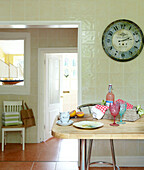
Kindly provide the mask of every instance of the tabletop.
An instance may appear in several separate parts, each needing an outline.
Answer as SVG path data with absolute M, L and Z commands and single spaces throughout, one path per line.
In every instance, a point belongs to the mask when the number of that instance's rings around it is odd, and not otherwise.
M 68 126 L 61 126 L 56 124 L 57 119 L 58 121 L 58 115 L 54 122 L 52 129 L 52 134 L 54 137 L 66 139 L 144 139 L 144 116 L 134 122 L 126 122 L 126 124 L 120 124 L 120 126 L 115 127 L 110 125 L 113 121 L 114 120 L 109 120 L 103 119 L 99 120 L 93 119 L 91 115 L 90 114 L 86 114 L 84 118 L 75 118 L 70 120 L 73 120 L 75 122 L 88 120 L 89 121 L 96 121 L 101 122 L 105 125 L 104 126 L 96 129 L 91 129 L 89 130 L 77 128 L 72 125 Z

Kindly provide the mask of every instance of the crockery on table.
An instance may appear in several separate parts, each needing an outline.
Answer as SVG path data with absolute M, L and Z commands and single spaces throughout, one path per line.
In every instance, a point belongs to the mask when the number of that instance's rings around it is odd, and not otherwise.
M 69 112 L 60 112 L 60 120 L 62 123 L 66 123 L 69 122 L 70 117 Z
M 61 126 L 68 126 L 74 123 L 73 122 L 72 120 L 67 121 L 69 122 L 64 122 L 64 123 L 60 121 L 62 120 L 59 120 L 55 123 Z
M 101 127 L 104 125 L 103 123 L 95 121 L 81 121 L 73 123 L 73 126 L 78 128 L 85 129 L 93 129 Z

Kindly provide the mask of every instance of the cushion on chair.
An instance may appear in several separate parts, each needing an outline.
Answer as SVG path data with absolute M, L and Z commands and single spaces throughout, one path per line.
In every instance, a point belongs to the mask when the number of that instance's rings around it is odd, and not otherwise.
M 20 113 L 18 112 L 6 112 L 2 113 L 2 124 L 5 126 L 13 125 L 17 125 L 21 124 L 20 117 Z
M 4 117 L 11 117 L 18 116 L 19 118 L 20 114 L 19 112 L 3 112 L 2 115 Z

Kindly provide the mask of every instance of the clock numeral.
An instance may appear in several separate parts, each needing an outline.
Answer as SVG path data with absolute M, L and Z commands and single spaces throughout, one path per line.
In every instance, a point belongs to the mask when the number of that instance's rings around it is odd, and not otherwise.
M 118 52 L 117 50 L 115 53 L 115 57 L 118 53 Z
M 136 47 L 135 45 L 134 48 L 138 49 L 137 45 Z
M 132 51 L 130 51 L 129 52 L 132 56 Z
M 111 31 L 107 34 L 111 36 L 113 35 L 113 32 Z
M 138 32 L 136 31 L 132 34 L 134 35 L 138 35 Z
M 109 49 L 112 50 L 112 46 L 110 46 Z
M 119 27 L 115 26 L 113 27 L 116 32 L 118 29 L 118 28 Z
M 122 52 L 121 57 L 124 58 L 125 56 L 124 52 L 123 54 Z
M 110 39 L 107 39 L 107 43 L 111 42 L 110 41 Z
M 127 25 L 123 24 L 121 25 L 121 29 L 125 29 L 125 26 Z
M 131 30 L 131 26 L 130 25 L 129 30 Z
M 136 40 L 138 41 L 134 41 L 137 43 L 141 40 Z

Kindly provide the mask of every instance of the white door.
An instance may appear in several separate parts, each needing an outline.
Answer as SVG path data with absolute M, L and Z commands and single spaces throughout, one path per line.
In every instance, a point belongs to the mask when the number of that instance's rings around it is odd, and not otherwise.
M 61 94 L 60 85 L 60 78 L 61 74 L 60 73 L 61 57 L 60 55 L 52 54 L 46 54 L 46 96 L 46 106 L 45 123 L 44 137 L 46 141 L 50 136 L 51 138 L 51 131 L 53 123 L 57 115 L 59 114 L 60 110 L 60 92 Z
M 63 78 L 62 78 L 64 74 L 63 61 L 63 54 L 61 53 L 77 53 L 77 49 L 74 48 L 70 49 L 57 49 L 53 48 L 55 49 L 39 49 L 38 68 L 38 142 L 41 142 L 47 140 L 50 136 L 51 138 L 51 130 L 53 122 L 55 118 L 59 113 L 59 111 L 63 111 L 63 104 L 62 104 L 64 99 L 63 96 L 64 96 L 63 91 Z M 79 89 L 77 93 L 79 93 L 78 97 L 81 98 L 80 95 L 81 94 L 80 87 L 80 79 L 78 83 L 78 85 Z M 80 63 L 78 68 L 80 69 Z M 80 70 L 79 72 L 79 78 L 80 76 Z M 53 84 L 57 83 L 56 84 L 56 85 Z M 79 102 L 80 104 L 80 99 Z

